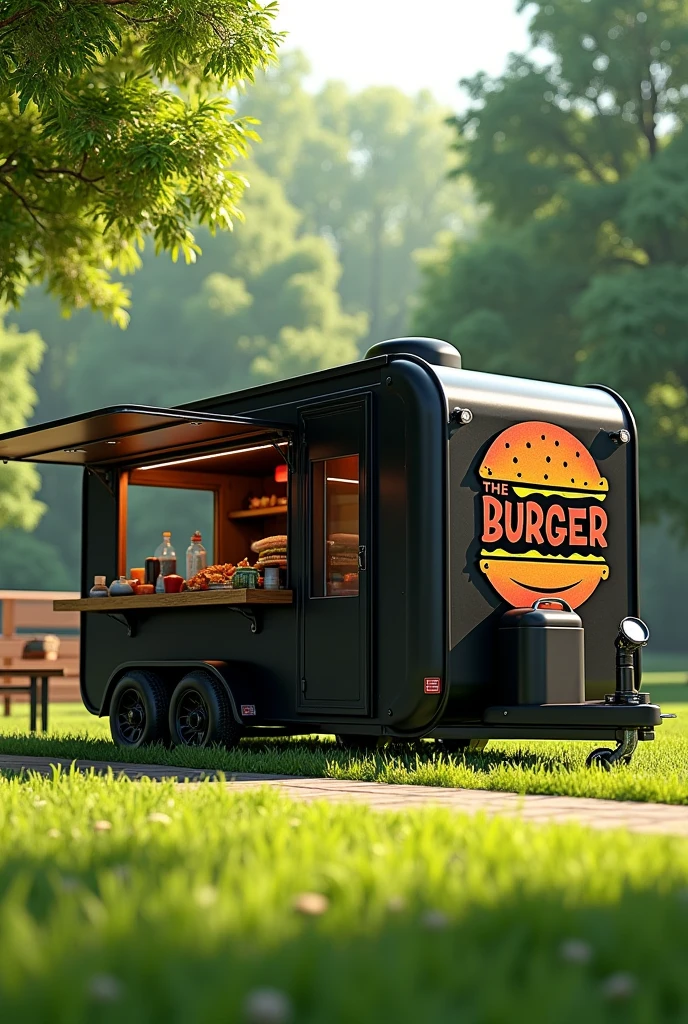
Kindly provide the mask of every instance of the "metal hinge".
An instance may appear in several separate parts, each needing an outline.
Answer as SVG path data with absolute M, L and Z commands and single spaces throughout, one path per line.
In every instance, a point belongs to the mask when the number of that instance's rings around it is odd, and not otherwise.
M 367 565 L 367 560 L 366 545 L 360 545 L 358 549 L 358 567 L 359 571 L 366 571 Z
M 293 455 L 293 440 L 291 436 L 288 436 L 288 443 L 285 450 L 283 446 L 280 446 L 278 442 L 274 441 L 270 442 L 287 466 L 291 474 L 295 472 L 295 467 Z M 280 434 L 280 437 L 285 436 Z

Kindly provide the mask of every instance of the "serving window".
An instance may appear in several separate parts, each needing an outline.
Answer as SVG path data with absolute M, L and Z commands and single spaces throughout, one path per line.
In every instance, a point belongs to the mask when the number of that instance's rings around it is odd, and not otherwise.
M 311 465 L 312 495 L 312 597 L 346 597 L 359 596 L 359 531 L 360 471 L 358 454 L 315 461 Z
M 201 531 L 208 565 L 240 564 L 246 560 L 263 574 L 265 562 L 286 570 L 288 494 L 289 476 L 285 458 L 287 442 L 278 442 L 277 446 L 269 443 L 241 447 L 140 466 L 122 475 L 120 484 L 119 572 L 127 576 L 131 568 L 144 566 L 146 556 L 153 556 L 164 531 L 170 530 L 177 561 L 177 573 L 186 575 L 185 554 L 193 532 Z M 284 586 L 286 573 L 281 574 L 281 582 Z

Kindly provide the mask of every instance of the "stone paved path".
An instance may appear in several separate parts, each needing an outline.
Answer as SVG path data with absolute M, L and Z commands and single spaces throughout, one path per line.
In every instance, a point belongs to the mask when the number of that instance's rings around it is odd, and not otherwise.
M 268 785 L 291 798 L 304 801 L 325 800 L 335 803 L 345 802 L 365 804 L 376 810 L 404 810 L 429 806 L 442 806 L 461 813 L 512 816 L 531 823 L 576 823 L 596 829 L 624 828 L 633 832 L 662 834 L 688 837 L 688 806 L 539 795 L 525 795 L 489 791 L 406 785 L 391 785 L 378 783 L 253 773 L 237 773 L 227 778 L 226 785 L 232 789 L 245 790 Z M 213 771 L 153 765 L 115 763 L 92 761 L 76 761 L 79 770 L 105 772 L 110 768 L 116 773 L 132 779 L 150 778 L 156 780 L 168 779 L 194 783 L 217 776 Z M 0 771 L 18 772 L 25 768 L 50 776 L 53 765 L 70 766 L 70 759 L 0 755 Z

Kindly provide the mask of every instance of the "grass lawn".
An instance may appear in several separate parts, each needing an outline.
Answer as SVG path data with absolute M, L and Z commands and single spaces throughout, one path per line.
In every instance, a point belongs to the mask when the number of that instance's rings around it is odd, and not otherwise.
M 150 747 L 144 750 L 126 751 L 115 747 L 110 741 L 107 721 L 93 718 L 79 705 L 53 705 L 51 712 L 52 733 L 47 737 L 27 735 L 28 706 L 16 705 L 10 718 L 0 717 L 0 753 L 49 755 L 73 758 L 171 764 L 182 767 L 215 768 L 229 772 L 263 772 L 441 786 L 688 804 L 688 685 L 674 682 L 651 686 L 652 697 L 667 711 L 675 711 L 680 718 L 667 721 L 658 729 L 656 742 L 640 744 L 631 765 L 616 768 L 610 773 L 585 768 L 585 757 L 595 743 L 493 741 L 484 753 L 454 756 L 434 753 L 432 743 L 422 743 L 414 750 L 391 749 L 389 753 L 363 756 L 338 750 L 331 736 L 288 740 L 244 740 L 236 750 Z
M 684 951 L 688 940 L 688 844 L 684 840 L 589 832 L 576 826 L 538 828 L 511 820 L 468 818 L 439 809 L 380 815 L 361 807 L 292 804 L 271 792 L 237 794 L 214 782 L 192 787 L 63 774 L 49 781 L 36 776 L 0 780 L 0 1003 L 4 1020 L 25 1024 L 158 1024 L 289 1024 L 452 1024 L 456 1022 L 596 1024 L 684 1020 L 688 1002 Z

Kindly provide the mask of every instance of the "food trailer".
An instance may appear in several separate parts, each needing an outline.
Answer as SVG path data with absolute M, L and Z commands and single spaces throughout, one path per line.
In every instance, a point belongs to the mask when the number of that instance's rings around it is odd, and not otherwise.
M 194 745 L 235 744 L 242 736 L 335 733 L 342 744 L 361 747 L 434 738 L 451 750 L 482 747 L 491 738 L 612 741 L 590 754 L 589 763 L 604 766 L 629 760 L 638 741 L 651 740 L 663 714 L 640 689 L 640 650 L 649 636 L 638 616 L 638 501 L 636 429 L 630 410 L 621 398 L 604 386 L 576 387 L 465 370 L 455 347 L 433 339 L 411 338 L 378 343 L 359 362 L 175 408 L 117 406 L 0 435 L 1 460 L 83 466 L 81 599 L 54 602 L 57 609 L 81 612 L 81 691 L 84 704 L 94 715 L 109 716 L 115 742 L 133 747 L 155 741 Z M 112 580 L 128 573 L 127 526 L 129 496 L 139 486 L 211 492 L 214 512 L 212 560 L 219 579 L 267 551 L 284 567 L 280 588 L 197 585 L 177 593 L 88 597 L 95 575 Z M 279 504 L 249 501 L 283 479 Z

